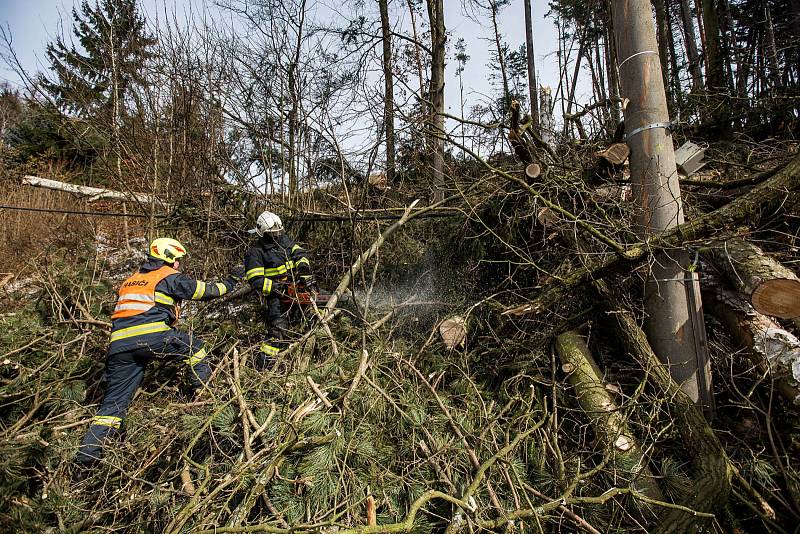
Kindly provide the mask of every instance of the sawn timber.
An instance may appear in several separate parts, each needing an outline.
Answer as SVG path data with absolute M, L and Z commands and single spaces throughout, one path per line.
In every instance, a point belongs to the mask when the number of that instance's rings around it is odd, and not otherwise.
M 615 253 L 593 261 L 589 261 L 586 266 L 578 269 L 538 295 L 532 301 L 507 308 L 502 314 L 518 316 L 536 314 L 561 301 L 566 293 L 585 283 L 603 278 L 639 262 L 654 252 L 678 247 L 693 241 L 706 238 L 715 233 L 738 224 L 756 225 L 767 216 L 780 209 L 789 193 L 800 188 L 800 155 L 774 176 L 736 199 L 714 211 L 687 222 L 661 234 L 650 237 L 645 243 L 626 248 L 623 252 Z

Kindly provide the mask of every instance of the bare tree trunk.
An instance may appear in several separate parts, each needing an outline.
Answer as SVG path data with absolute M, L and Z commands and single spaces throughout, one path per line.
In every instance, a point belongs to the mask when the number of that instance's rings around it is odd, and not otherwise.
M 700 39 L 700 43 L 702 52 L 702 63 L 705 74 L 705 86 L 707 86 L 709 69 L 708 58 L 707 54 L 705 53 L 706 49 L 706 33 L 702 15 L 703 9 L 702 4 L 703 0 L 694 0 L 697 21 Z
M 386 174 L 388 183 L 393 184 L 395 179 L 395 151 L 394 128 L 394 108 L 392 62 L 391 33 L 389 22 L 388 7 L 388 0 L 379 0 L 379 5 L 381 18 L 382 34 L 383 56 L 384 86 L 385 91 L 384 102 L 384 122 L 386 145 Z
M 795 44 L 794 52 L 787 54 L 787 59 L 785 62 L 786 75 L 790 82 L 797 83 L 800 79 L 800 45 Z M 790 18 L 791 22 L 790 27 L 796 43 L 800 36 L 800 2 L 790 2 L 791 8 Z M 789 60 L 792 56 L 794 60 Z M 793 80 L 790 75 L 794 76 Z
M 306 9 L 306 0 L 302 0 L 298 7 L 300 16 L 297 22 L 297 35 L 292 57 L 288 66 L 287 79 L 290 102 L 291 106 L 288 119 L 289 137 L 288 155 L 289 159 L 289 205 L 295 204 L 295 197 L 299 191 L 298 163 L 299 126 L 300 89 L 297 77 L 297 68 L 299 67 Z
M 703 45 L 707 62 L 706 81 L 706 86 L 709 91 L 716 92 L 724 90 L 726 86 L 725 82 L 724 61 L 722 49 L 718 15 L 716 6 L 714 0 L 700 0 L 702 7 L 702 16 L 704 35 Z
M 669 82 L 669 45 L 667 35 L 667 20 L 665 0 L 651 0 L 655 9 L 658 49 L 661 64 L 662 80 L 666 93 L 668 109 L 674 108 L 675 97 L 671 91 L 671 86 Z
M 699 54 L 697 47 L 696 36 L 694 28 L 694 20 L 691 15 L 691 7 L 688 0 L 680 0 L 684 41 L 688 62 L 688 68 L 692 78 L 692 91 L 699 91 L 702 87 L 702 79 Z
M 607 3 L 604 18 L 606 18 L 606 29 L 604 38 L 606 43 L 606 54 L 605 58 L 609 88 L 608 92 L 610 96 L 614 100 L 611 105 L 611 117 L 614 123 L 610 128 L 609 135 L 614 131 L 622 119 L 621 108 L 620 104 L 618 103 L 620 96 L 616 48 L 614 40 L 614 36 L 613 23 L 611 19 L 611 9 L 610 0 L 606 0 Z
M 672 20 L 672 13 L 670 10 L 670 0 L 665 1 L 666 31 L 670 64 L 670 70 L 671 74 L 668 77 L 668 82 L 671 86 L 672 96 L 674 105 L 681 106 L 682 100 L 682 90 L 680 80 L 680 74 L 677 57 L 677 48 L 675 43 Z
M 747 98 L 751 70 L 754 59 L 755 50 L 754 37 L 754 30 L 752 27 L 748 29 L 744 39 L 744 49 L 737 73 L 735 89 L 735 94 L 741 98 Z
M 427 0 L 428 11 L 431 30 L 432 56 L 429 96 L 432 104 L 430 116 L 430 142 L 434 192 L 433 196 L 434 202 L 444 198 L 444 145 L 442 137 L 444 133 L 444 87 L 446 35 L 443 6 L 443 0 Z
M 510 104 L 510 93 L 505 62 L 505 57 L 500 37 L 500 34 L 497 22 L 498 9 L 496 1 L 490 0 L 491 17 L 494 33 L 494 40 L 503 87 L 503 98 L 504 96 L 503 108 L 506 109 Z
M 724 79 L 725 83 L 724 88 L 727 95 L 730 91 L 730 89 L 733 85 L 733 51 L 731 39 L 731 35 L 733 31 L 733 25 L 730 4 L 728 0 L 716 0 L 717 6 L 721 52 L 721 60 L 723 64 Z
M 567 64 L 568 60 L 566 52 L 564 28 L 559 17 L 556 18 L 556 23 L 558 30 L 558 50 L 557 54 L 558 58 L 559 85 L 556 90 L 556 97 L 561 93 L 560 103 L 562 116 L 566 114 L 567 112 L 565 108 L 565 96 L 564 86 L 566 85 L 567 71 Z
M 533 123 L 532 127 L 534 132 L 539 134 L 539 126 L 540 122 L 539 111 L 538 88 L 535 65 L 531 4 L 531 0 L 524 0 L 526 32 L 526 47 L 528 79 L 530 106 Z
M 614 0 L 612 4 L 620 71 L 622 94 L 631 100 L 625 111 L 626 142 L 631 148 L 630 163 L 634 194 L 642 209 L 637 216 L 638 233 L 643 238 L 675 227 L 683 223 L 684 219 L 671 135 L 666 127 L 669 120 L 658 55 L 646 52 L 656 50 L 656 45 L 650 3 L 645 0 Z M 685 251 L 674 250 L 655 256 L 645 289 L 645 305 L 648 316 L 646 328 L 653 349 L 662 361 L 668 363 L 673 377 L 694 402 L 701 403 L 707 408 L 712 408 L 710 363 L 707 356 L 699 288 L 696 275 L 685 270 L 689 263 Z
M 596 71 L 592 70 L 596 73 L 598 88 L 598 102 L 605 102 L 608 100 L 607 85 L 605 78 L 605 73 L 603 57 L 601 57 L 601 44 L 599 42 L 595 49 L 595 59 Z M 608 122 L 608 108 L 604 106 L 601 109 L 603 116 L 603 122 L 607 124 Z
M 778 61 L 778 54 L 775 37 L 774 29 L 769 2 L 764 0 L 765 22 L 765 27 L 766 49 L 765 54 L 769 63 L 770 77 L 774 87 L 778 88 L 782 86 Z M 795 45 L 800 47 L 800 44 Z
M 587 14 L 587 18 L 584 22 L 579 41 L 579 48 L 573 72 L 572 78 L 567 95 L 567 105 L 565 115 L 570 115 L 574 101 L 574 97 L 577 85 L 578 74 L 579 74 L 581 62 L 585 52 L 586 38 L 591 14 Z M 582 128 L 582 124 L 579 119 L 575 121 L 564 121 L 564 133 L 566 134 L 569 130 L 569 124 L 574 122 L 579 131 L 579 134 L 582 139 L 586 137 Z
M 418 34 L 417 29 L 415 9 L 414 7 L 413 0 L 407 0 L 407 3 L 411 20 L 412 34 L 414 41 L 414 52 L 415 64 L 417 71 L 419 86 L 419 93 L 421 99 L 424 94 L 424 71 L 422 64 Z

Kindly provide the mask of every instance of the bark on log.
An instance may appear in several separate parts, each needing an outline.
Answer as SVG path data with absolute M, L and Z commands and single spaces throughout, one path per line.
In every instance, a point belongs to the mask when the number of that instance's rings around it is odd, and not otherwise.
M 776 322 L 755 310 L 746 300 L 737 293 L 720 288 L 712 288 L 703 292 L 703 301 L 709 303 L 709 311 L 723 322 L 735 340 L 764 374 L 773 376 L 775 388 L 787 401 L 800 405 L 800 391 L 796 385 L 800 380 L 800 340 L 784 329 Z
M 628 426 L 627 422 L 603 381 L 602 374 L 594 360 L 584 338 L 574 330 L 562 334 L 557 337 L 555 346 L 562 363 L 562 368 L 568 376 L 568 381 L 575 390 L 577 399 L 583 411 L 589 418 L 596 434 L 603 445 L 612 451 L 612 460 L 610 464 L 614 470 L 614 477 L 623 479 L 638 491 L 653 499 L 663 500 L 663 495 L 647 464 L 647 459 Z
M 614 309 L 609 316 L 615 325 L 625 347 L 648 373 L 651 379 L 670 402 L 676 427 L 680 432 L 692 460 L 693 480 L 693 490 L 687 502 L 680 503 L 698 512 L 723 514 L 730 492 L 732 472 L 729 460 L 718 438 L 700 411 L 672 378 L 668 370 L 652 351 L 645 334 L 628 311 L 621 306 L 603 283 L 598 283 L 601 293 L 609 299 Z M 697 517 L 681 510 L 672 509 L 664 515 L 654 533 L 682 533 L 698 531 L 701 526 Z
M 790 270 L 755 246 L 741 239 L 731 239 L 711 248 L 710 255 L 714 264 L 737 289 L 747 297 L 755 310 L 763 314 L 790 320 L 800 316 L 800 279 Z
M 29 175 L 25 175 L 23 179 L 22 183 L 27 185 L 65 192 L 84 197 L 89 197 L 90 202 L 102 199 L 108 199 L 132 202 L 136 202 L 143 205 L 150 205 L 154 202 L 158 205 L 164 207 L 169 207 L 157 198 L 154 199 L 152 195 L 134 192 L 123 192 L 107 189 L 67 183 L 55 180 L 47 179 Z
M 757 225 L 764 214 L 771 214 L 782 206 L 787 195 L 800 187 L 800 155 L 772 178 L 766 181 L 730 203 L 712 212 L 678 226 L 664 233 L 650 237 L 645 245 L 629 247 L 624 254 L 614 254 L 587 263 L 585 267 L 576 270 L 560 281 L 559 285 L 553 285 L 530 302 L 510 307 L 502 313 L 508 315 L 521 315 L 536 314 L 563 300 L 566 294 L 585 283 L 603 278 L 613 272 L 629 269 L 651 253 L 680 246 L 684 243 L 704 237 L 745 221 L 752 225 Z

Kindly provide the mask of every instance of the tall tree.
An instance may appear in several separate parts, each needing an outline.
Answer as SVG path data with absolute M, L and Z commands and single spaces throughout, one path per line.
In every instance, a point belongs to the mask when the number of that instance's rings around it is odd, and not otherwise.
M 384 125 L 386 145 L 386 172 L 388 183 L 394 183 L 395 167 L 394 112 L 394 99 L 392 59 L 391 36 L 391 30 L 389 22 L 388 7 L 388 0 L 378 0 L 380 12 L 382 32 L 383 58 L 384 86 L 385 91 L 384 98 Z
M 526 47 L 527 65 L 528 81 L 530 105 L 534 131 L 538 132 L 540 120 L 539 115 L 538 87 L 536 75 L 534 53 L 533 30 L 531 4 L 531 0 L 524 0 L 525 19 L 526 29 Z
M 442 185 L 444 181 L 444 145 L 443 141 L 444 129 L 444 80 L 445 70 L 446 32 L 445 26 L 443 0 L 427 0 L 427 6 L 429 18 L 431 38 L 431 72 L 429 90 L 429 97 L 431 102 L 429 147 L 431 151 L 431 161 L 435 191 L 434 198 L 438 200 L 445 197 Z
M 72 14 L 74 25 L 72 31 L 80 46 L 65 43 L 63 36 L 57 37 L 54 43 L 47 44 L 46 54 L 55 77 L 41 79 L 43 87 L 64 111 L 86 118 L 93 117 L 118 120 L 124 113 L 127 98 L 135 85 L 143 83 L 143 67 L 152 54 L 150 49 L 157 41 L 146 32 L 144 19 L 138 12 L 136 0 L 104 0 L 93 5 L 84 0 L 78 9 L 73 7 Z
M 721 45 L 719 23 L 717 8 L 714 0 L 701 0 L 704 37 L 703 44 L 705 48 L 705 55 L 707 64 L 706 83 L 706 88 L 710 91 L 715 92 L 723 90 L 726 86 L 725 82 L 724 59 Z
M 680 5 L 685 48 L 688 61 L 688 67 L 692 80 L 692 90 L 695 91 L 702 89 L 702 79 L 699 52 L 698 54 L 696 35 L 694 27 L 694 21 L 689 0 L 680 0 Z
M 110 122 L 111 128 L 111 150 L 113 154 L 114 170 L 117 183 L 122 183 L 121 130 L 128 114 L 127 100 L 135 86 L 143 84 L 143 74 L 145 62 L 152 56 L 149 50 L 157 41 L 146 33 L 144 20 L 138 12 L 135 0 L 104 0 L 93 5 L 84 0 L 78 10 L 74 7 L 72 13 L 74 22 L 73 33 L 80 43 L 80 50 L 73 43 L 68 47 L 60 35 L 54 43 L 48 45 L 46 53 L 56 78 L 52 80 L 44 77 L 41 81 L 43 88 L 53 96 L 57 105 L 64 111 L 75 114 L 105 128 Z
M 463 74 L 466 64 L 470 57 L 467 53 L 465 41 L 463 38 L 459 38 L 455 45 L 457 66 L 456 73 L 459 79 L 460 111 L 460 116 L 463 118 L 465 114 L 464 87 L 463 82 Z M 460 125 L 461 133 L 461 142 L 462 146 L 466 146 L 465 125 L 462 121 Z

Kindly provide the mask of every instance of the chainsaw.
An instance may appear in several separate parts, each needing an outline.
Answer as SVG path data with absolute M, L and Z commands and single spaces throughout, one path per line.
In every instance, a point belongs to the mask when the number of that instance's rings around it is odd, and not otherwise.
M 320 290 L 313 292 L 308 289 L 303 281 L 292 282 L 289 280 L 285 280 L 286 284 L 286 289 L 285 293 L 281 295 L 281 302 L 286 305 L 293 304 L 303 306 L 311 306 L 313 302 L 320 307 L 326 306 L 332 297 L 332 293 L 325 290 Z M 346 303 L 349 299 L 349 295 L 345 294 L 340 296 L 338 303 Z
M 312 303 L 316 303 L 320 307 L 324 307 L 330 301 L 332 294 L 325 290 L 321 290 L 316 293 L 311 292 L 302 281 L 292 282 L 286 279 L 286 289 L 285 293 L 280 296 L 281 302 L 286 305 L 297 304 L 301 306 L 311 306 Z M 225 296 L 223 300 L 228 301 L 237 300 L 251 293 L 253 288 L 248 284 L 245 284 Z M 342 294 L 337 302 L 342 303 L 347 303 L 350 299 L 350 295 Z
M 297 282 L 293 283 L 286 280 L 286 290 L 284 294 L 281 294 L 281 302 L 286 305 L 296 304 L 303 306 L 309 306 L 313 303 L 320 305 L 325 305 L 330 298 L 330 294 L 315 293 L 310 291 L 303 282 Z

